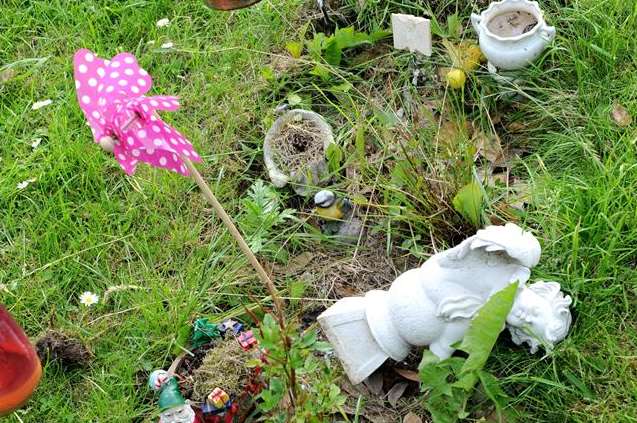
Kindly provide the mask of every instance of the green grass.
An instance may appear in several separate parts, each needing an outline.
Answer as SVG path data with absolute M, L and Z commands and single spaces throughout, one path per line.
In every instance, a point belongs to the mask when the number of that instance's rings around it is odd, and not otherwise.
M 230 14 L 211 11 L 200 1 L 113 1 L 109 2 L 13 1 L 2 3 L 0 63 L 15 70 L 15 77 L 0 87 L 1 184 L 0 189 L 0 282 L 8 287 L 0 294 L 3 301 L 32 337 L 53 326 L 82 337 L 96 354 L 90 371 L 65 372 L 49 367 L 40 388 L 28 407 L 9 421 L 130 421 L 153 411 L 152 403 L 142 404 L 147 389 L 134 386 L 137 370 L 169 366 L 176 333 L 195 315 L 206 312 L 222 315 L 248 299 L 220 295 L 245 292 L 255 279 L 190 180 L 142 166 L 134 178 L 126 178 L 112 158 L 94 145 L 76 101 L 72 75 L 72 55 L 79 47 L 91 48 L 104 58 L 131 50 L 154 78 L 154 93 L 178 94 L 183 98 L 183 110 L 164 117 L 190 137 L 206 161 L 202 172 L 213 185 L 219 197 L 230 211 L 239 212 L 237 180 L 241 180 L 255 153 L 244 150 L 240 142 L 257 143 L 261 138 L 260 115 L 266 112 L 257 96 L 259 73 L 263 63 L 270 60 L 266 52 L 278 49 L 291 25 L 295 3 L 263 6 Z M 85 290 L 101 293 L 114 285 L 139 285 L 145 289 L 123 291 L 112 295 L 108 302 L 89 312 L 78 308 L 78 295 Z M 32 112 L 32 102 L 52 98 L 53 105 Z M 16 184 L 31 177 L 38 180 L 27 188 L 19 191 Z M 167 16 L 171 26 L 156 29 L 155 22 Z M 158 47 L 169 40 L 176 44 L 173 50 L 163 51 Z M 30 144 L 36 136 L 44 140 L 34 151 Z
M 502 382 L 523 422 L 637 422 L 637 324 L 634 317 L 637 304 L 637 133 L 634 126 L 621 130 L 608 117 L 615 101 L 637 116 L 637 5 L 623 0 L 544 1 L 548 21 L 558 28 L 558 39 L 535 66 L 520 73 L 518 86 L 505 88 L 525 95 L 523 102 L 503 96 L 485 71 L 476 72 L 464 94 L 444 91 L 431 76 L 446 60 L 439 50 L 430 62 L 387 49 L 366 59 L 353 52 L 331 83 L 308 75 L 311 64 L 266 83 L 260 74 L 263 67 L 298 31 L 297 2 L 268 3 L 230 14 L 209 11 L 198 1 L 8 1 L 3 2 L 0 17 L 0 70 L 13 69 L 16 75 L 0 88 L 0 297 L 32 337 L 49 328 L 60 328 L 83 339 L 96 355 L 89 369 L 66 372 L 50 366 L 29 405 L 8 421 L 137 421 L 156 417 L 146 389 L 135 385 L 137 371 L 169 366 L 180 330 L 201 313 L 217 318 L 242 311 L 241 306 L 262 292 L 251 271 L 190 180 L 143 166 L 133 178 L 125 177 L 113 159 L 93 144 L 74 96 L 71 60 L 74 50 L 86 46 L 104 57 L 131 50 L 154 78 L 154 93 L 180 94 L 184 109 L 163 116 L 191 139 L 206 161 L 201 170 L 232 215 L 241 214 L 240 199 L 253 179 L 266 177 L 260 164 L 259 143 L 273 116 L 272 109 L 292 91 L 333 123 L 347 162 L 335 186 L 361 200 L 371 229 L 384 234 L 388 252 L 406 254 L 399 246 L 421 255 L 455 243 L 474 230 L 449 207 L 454 192 L 471 177 L 470 141 L 461 136 L 445 149 L 434 143 L 438 128 L 419 124 L 429 103 L 444 97 L 449 120 L 470 120 L 489 128 L 489 117 L 502 116 L 497 128 L 505 144 L 525 150 L 524 158 L 513 165 L 513 173 L 530 181 L 533 201 L 519 220 L 542 240 L 543 258 L 533 278 L 559 281 L 574 300 L 572 334 L 552 354 L 540 360 L 502 338 L 487 366 Z M 391 11 L 426 12 L 420 2 L 367 2 L 362 9 L 353 1 L 347 1 L 356 12 L 360 29 L 385 28 Z M 317 245 L 315 235 L 294 234 L 298 224 L 272 238 L 271 245 L 290 255 Z M 138 285 L 144 289 L 122 291 L 89 311 L 78 307 L 78 295 L 85 290 L 101 293 L 115 285 Z M 431 6 L 436 15 L 457 9 L 466 26 L 472 5 L 447 0 Z M 414 68 L 424 69 L 426 79 L 417 90 L 410 83 Z M 487 212 L 497 214 L 495 201 L 508 195 L 494 188 Z M 53 105 L 33 112 L 32 102 L 52 98 Z M 364 134 L 364 160 L 355 144 L 359 127 Z M 346 80 L 354 85 L 346 94 L 333 87 Z M 507 123 L 525 123 L 523 131 L 507 132 Z M 400 107 L 407 113 L 402 124 L 391 118 Z M 15 185 L 30 178 L 38 179 L 22 191 Z M 170 18 L 171 26 L 156 29 L 156 20 Z M 165 52 L 158 47 L 169 40 L 176 46 Z M 44 139 L 37 149 L 30 148 L 34 138 Z M 475 37 L 467 25 L 465 36 Z
M 637 303 L 637 202 L 634 191 L 637 181 L 636 133 L 634 127 L 621 130 L 608 118 L 613 102 L 623 103 L 634 114 L 637 110 L 637 62 L 633 54 L 636 50 L 637 5 L 616 1 L 593 2 L 578 1 L 566 7 L 551 10 L 550 15 L 560 34 L 556 48 L 547 62 L 554 68 L 542 81 L 536 105 L 528 108 L 528 117 L 545 122 L 529 131 L 528 137 L 537 151 L 525 162 L 536 189 L 535 206 L 529 217 L 543 241 L 543 258 L 537 276 L 559 280 L 574 298 L 574 324 L 571 334 L 554 355 L 537 364 L 519 356 L 511 363 L 508 353 L 499 362 L 508 372 L 513 368 L 518 375 L 508 376 L 512 387 L 523 382 L 518 406 L 526 409 L 539 421 L 601 421 L 626 422 L 637 421 L 637 393 L 635 351 L 637 332 L 634 310 Z

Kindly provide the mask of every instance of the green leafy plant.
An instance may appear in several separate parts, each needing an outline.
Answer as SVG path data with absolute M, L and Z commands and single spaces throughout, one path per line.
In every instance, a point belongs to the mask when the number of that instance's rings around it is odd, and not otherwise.
M 482 215 L 484 200 L 484 195 L 482 187 L 477 182 L 473 181 L 460 189 L 453 200 L 453 205 L 455 210 L 468 220 L 476 227 L 480 227 L 483 220 Z
M 312 40 L 306 41 L 306 46 L 309 53 L 312 58 L 317 61 L 324 61 L 333 66 L 340 66 L 343 55 L 343 50 L 367 44 L 372 44 L 390 35 L 390 31 L 376 31 L 370 34 L 356 31 L 353 27 L 338 28 L 333 35 L 327 36 L 323 33 L 317 33 Z
M 287 50 L 294 59 L 298 59 L 302 56 L 304 45 L 303 41 L 305 37 L 307 31 L 309 27 L 309 22 L 308 22 L 301 26 L 299 33 L 296 35 L 298 36 L 297 40 L 292 40 L 287 42 L 285 46 Z
M 458 14 L 459 13 L 455 13 L 447 16 L 446 25 L 440 22 L 436 19 L 435 14 L 431 14 L 431 25 L 433 34 L 443 38 L 459 39 L 462 34 L 462 23 Z
M 297 59 L 301 57 L 303 49 L 303 43 L 298 41 L 291 41 L 287 43 L 286 44 L 286 48 L 287 50 L 293 58 Z
M 430 351 L 425 351 L 419 367 L 419 375 L 421 382 L 421 389 L 426 393 L 425 406 L 432 416 L 435 423 L 452 423 L 468 416 L 467 404 L 475 385 L 479 382 L 486 395 L 495 405 L 498 418 L 502 421 L 502 411 L 506 403 L 507 397 L 494 376 L 483 370 L 490 353 L 506 321 L 506 318 L 512 307 L 519 282 L 515 282 L 493 295 L 489 300 L 478 312 L 458 348 L 468 354 L 468 358 L 452 357 L 441 361 Z
M 242 201 L 242 213 L 239 219 L 239 225 L 245 234 L 248 243 L 254 253 L 273 253 L 277 252 L 269 249 L 269 243 L 277 237 L 273 235 L 276 228 L 280 225 L 295 218 L 293 209 L 282 209 L 280 197 L 276 190 L 270 185 L 265 183 L 261 180 L 257 180 L 250 188 L 247 195 Z
M 344 153 L 342 148 L 338 144 L 334 143 L 329 145 L 326 151 L 326 155 L 330 172 L 337 172 L 340 168 L 344 158 Z
M 258 405 L 258 410 L 266 416 L 265 421 L 274 422 L 319 423 L 327 420 L 329 416 L 341 411 L 346 398 L 338 386 L 334 384 L 335 375 L 327 360 L 323 359 L 321 354 L 332 350 L 329 344 L 317 340 L 317 333 L 313 330 L 301 332 L 295 324 L 288 323 L 283 332 L 276 318 L 267 313 L 260 324 L 258 337 L 262 348 L 267 349 L 267 361 L 265 365 L 258 360 L 251 364 L 262 366 L 264 378 L 269 385 L 259 394 L 261 401 Z

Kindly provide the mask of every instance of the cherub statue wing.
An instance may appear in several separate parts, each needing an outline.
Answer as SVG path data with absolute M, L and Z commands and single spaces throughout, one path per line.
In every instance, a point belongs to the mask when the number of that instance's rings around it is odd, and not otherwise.
M 438 306 L 436 312 L 437 317 L 449 321 L 462 318 L 463 319 L 469 319 L 473 317 L 484 303 L 483 299 L 477 296 L 471 295 L 463 295 L 456 297 L 446 298 L 441 301 Z
M 516 260 L 522 265 L 528 268 L 534 267 L 539 261 L 541 253 L 541 248 L 539 243 L 533 235 L 514 224 L 509 223 L 504 226 L 490 226 L 477 232 L 476 236 L 471 238 L 471 249 L 485 248 L 486 252 L 504 251 L 507 255 Z
M 455 247 L 437 254 L 437 260 L 439 265 L 450 268 L 464 266 L 463 261 L 472 250 L 483 249 L 487 252 L 491 252 L 502 251 L 525 267 L 530 268 L 534 267 L 539 261 L 541 253 L 541 248 L 539 243 L 533 235 L 514 224 L 509 223 L 504 226 L 489 226 L 484 229 L 478 231 L 476 235 L 465 240 L 460 244 Z

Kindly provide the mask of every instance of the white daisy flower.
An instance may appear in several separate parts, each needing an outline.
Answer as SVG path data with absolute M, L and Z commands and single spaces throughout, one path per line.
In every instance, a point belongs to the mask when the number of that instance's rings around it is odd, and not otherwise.
M 37 110 L 52 104 L 52 100 L 50 99 L 45 99 L 47 100 L 38 101 L 32 104 L 32 110 Z
M 89 291 L 85 291 L 87 292 L 82 293 L 79 298 L 81 304 L 87 307 L 91 307 L 99 302 L 99 296 Z
M 27 186 L 36 181 L 36 178 L 30 178 L 17 184 L 17 189 L 22 190 L 26 188 Z
M 174 47 L 174 43 L 170 42 L 168 42 L 161 45 L 162 50 L 163 49 L 172 49 Z
M 31 144 L 32 148 L 35 149 L 39 146 L 42 140 L 42 138 L 35 138 Z
M 159 28 L 165 27 L 169 25 L 170 24 L 170 20 L 167 18 L 162 18 L 156 22 L 156 26 Z

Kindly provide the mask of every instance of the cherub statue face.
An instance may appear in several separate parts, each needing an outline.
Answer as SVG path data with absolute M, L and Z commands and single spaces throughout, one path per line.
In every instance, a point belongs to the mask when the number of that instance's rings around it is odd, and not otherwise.
M 570 296 L 565 296 L 561 293 L 559 284 L 555 282 L 540 282 L 521 289 L 517 296 L 512 309 L 507 318 L 507 325 L 511 333 L 513 341 L 518 345 L 526 343 L 530 346 L 531 353 L 535 353 L 540 345 L 550 350 L 554 344 L 566 338 L 571 322 L 571 315 L 568 307 L 572 303 Z
M 161 413 L 159 423 L 191 423 L 195 421 L 195 412 L 189 404 L 184 404 L 184 405 L 171 408 Z

